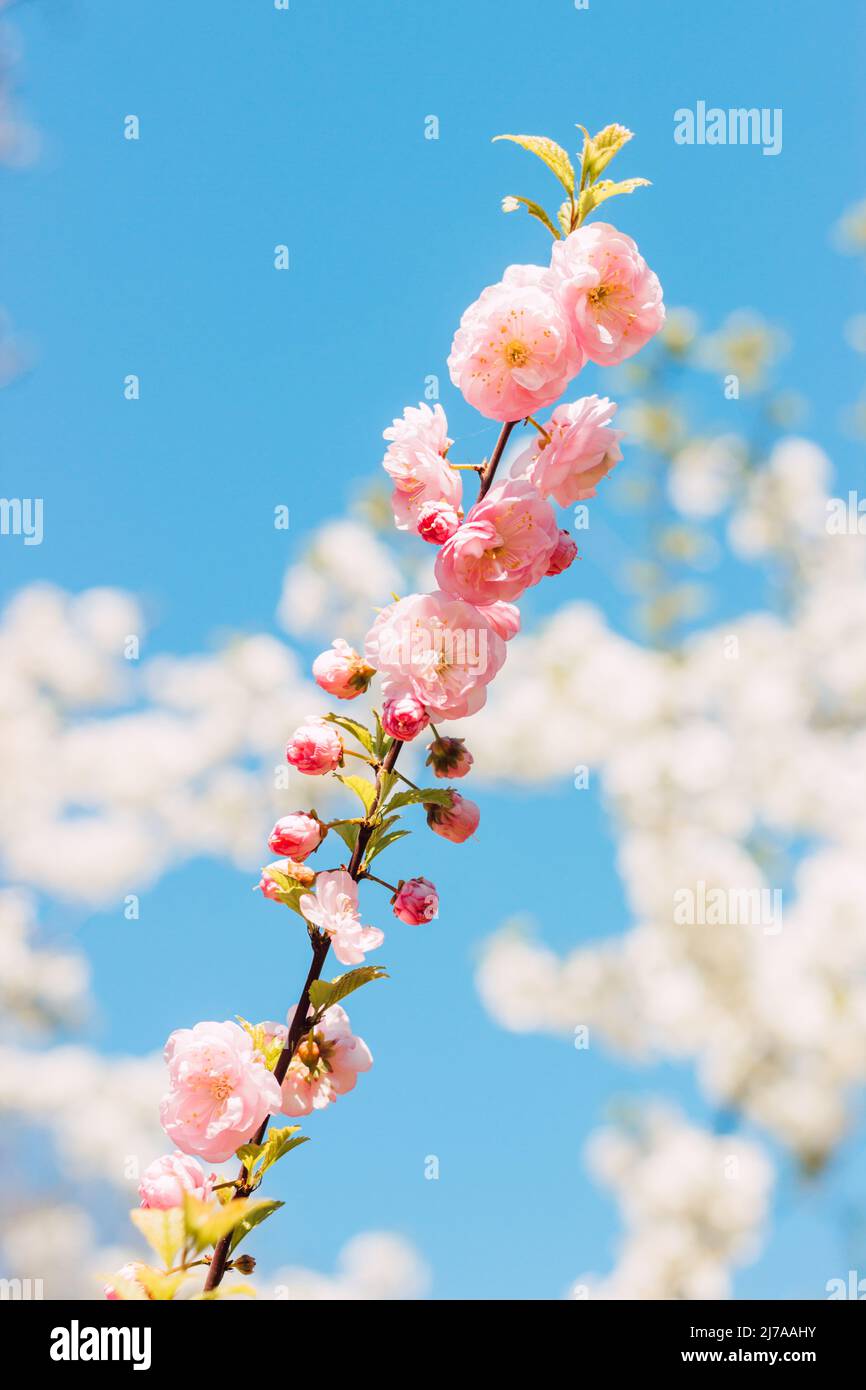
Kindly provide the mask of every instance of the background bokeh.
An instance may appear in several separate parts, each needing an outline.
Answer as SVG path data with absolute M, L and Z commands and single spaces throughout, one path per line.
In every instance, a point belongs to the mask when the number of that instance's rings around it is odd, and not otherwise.
M 0 114 L 3 497 L 44 498 L 43 544 L 2 535 L 0 809 L 6 894 L 0 901 L 4 1267 L 45 1281 L 47 1296 L 99 1290 L 94 1278 L 136 1247 L 124 1213 L 135 1200 L 134 1170 L 162 1150 L 155 1114 L 166 1034 L 201 1018 L 280 1018 L 296 994 L 308 949 L 295 919 L 251 894 L 274 813 L 309 803 L 309 784 L 273 789 L 283 741 L 301 715 L 322 706 L 308 662 L 337 633 L 357 642 L 377 602 L 423 578 L 420 546 L 396 545 L 378 492 L 382 429 L 437 376 L 458 458 L 477 462 L 496 438 L 448 384 L 445 357 L 462 308 L 510 262 L 547 259 L 547 233 L 521 213 L 502 216 L 505 193 L 556 203 L 556 183 L 527 153 L 489 140 L 502 131 L 546 132 L 575 152 L 579 133 L 618 120 L 635 131 L 616 176 L 645 175 L 654 186 L 607 205 L 661 277 L 668 306 L 690 306 L 631 373 L 586 368 L 579 388 L 620 398 L 632 442 L 593 505 L 579 564 L 526 597 L 523 627 L 489 710 L 464 731 L 475 751 L 482 830 L 462 849 L 418 831 L 393 852 L 394 874 L 424 873 L 440 886 L 441 917 L 428 932 L 400 927 L 377 900 L 391 981 L 358 994 L 350 1014 L 377 1061 L 353 1095 L 308 1123 L 312 1138 L 274 1177 L 287 1208 L 257 1235 L 264 1294 L 275 1283 L 314 1295 L 559 1298 L 577 1286 L 605 1296 L 826 1297 L 826 1282 L 866 1263 L 860 1085 L 866 1072 L 866 921 L 863 916 L 866 594 L 862 537 L 827 532 L 825 499 L 861 485 L 864 322 L 863 31 L 851 6 L 830 0 L 820 26 L 836 35 L 831 62 L 815 63 L 815 6 L 643 4 L 630 0 L 395 4 L 341 0 L 107 7 L 83 0 L 5 6 Z M 783 889 L 786 927 L 671 930 L 671 891 L 698 881 Z M 674 110 L 696 104 L 782 108 L 783 150 L 675 145 Z M 290 270 L 273 269 L 278 244 L 289 247 Z M 140 377 L 140 400 L 124 398 L 127 375 Z

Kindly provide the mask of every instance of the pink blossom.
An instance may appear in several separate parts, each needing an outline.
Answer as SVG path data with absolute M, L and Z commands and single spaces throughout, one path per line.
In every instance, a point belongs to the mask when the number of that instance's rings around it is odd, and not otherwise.
M 473 764 L 473 756 L 466 747 L 463 739 L 454 737 L 438 737 L 428 747 L 428 756 L 425 763 L 432 768 L 436 777 L 450 779 L 461 778 L 467 774 Z
M 559 540 L 556 548 L 551 557 L 547 572 L 547 576 L 555 576 L 568 569 L 578 555 L 578 547 L 570 533 L 562 528 L 559 533 Z
M 384 933 L 378 929 L 361 924 L 358 907 L 358 885 L 344 869 L 318 873 L 314 893 L 302 895 L 299 901 L 300 911 L 308 922 L 324 931 L 330 936 L 335 956 L 341 964 L 354 965 L 363 962 L 366 952 L 379 947 L 384 939 Z
M 544 407 L 558 398 L 583 365 L 584 356 L 568 325 L 567 317 L 554 291 L 554 284 L 549 271 L 534 265 L 510 265 L 501 282 L 486 288 L 478 299 L 463 314 L 448 361 L 452 382 L 461 390 L 466 400 L 484 415 L 497 420 L 515 421 Z
M 425 878 L 419 877 L 401 883 L 393 900 L 393 913 L 400 920 L 409 925 L 417 926 L 438 916 L 438 894 L 434 884 Z
M 366 690 L 375 672 L 344 639 L 335 639 L 330 648 L 317 657 L 312 666 L 314 678 L 320 687 L 337 698 L 349 700 L 355 698 Z
M 385 732 L 395 738 L 405 741 L 411 741 L 429 725 L 429 716 L 416 696 L 410 692 L 385 701 L 382 713 L 382 725 Z
M 554 242 L 551 265 L 558 296 L 572 330 L 586 357 L 599 364 L 616 365 L 635 353 L 662 328 L 665 317 L 661 285 L 640 254 L 634 240 L 607 223 L 594 222 L 579 228 L 563 240 Z
M 478 710 L 485 704 L 487 684 L 493 679 L 505 660 L 505 644 L 476 607 L 437 590 L 428 595 L 413 594 L 382 610 L 366 638 L 365 656 L 379 670 L 386 699 L 412 693 L 427 711 L 431 719 L 461 718 Z
M 315 872 L 299 862 L 284 858 L 264 867 L 261 871 L 261 878 L 255 888 L 262 892 L 263 896 L 274 901 L 278 901 L 280 893 L 284 891 L 270 871 L 274 870 L 307 886 L 311 886 L 315 879 Z
M 462 515 L 462 510 L 458 512 L 450 503 L 439 501 L 431 501 L 423 504 L 417 512 L 417 530 L 420 537 L 429 543 L 441 545 L 451 537 L 458 528 Z
M 402 530 L 418 530 L 419 512 L 427 503 L 441 503 L 459 512 L 462 493 L 461 473 L 448 465 L 445 456 L 452 442 L 447 435 L 447 420 L 440 404 L 431 409 L 426 403 L 416 408 L 407 406 L 401 418 L 384 431 L 384 438 L 390 442 L 382 464 L 396 486 L 391 498 L 396 527 Z
M 595 486 L 622 457 L 619 445 L 624 433 L 611 428 L 610 423 L 618 407 L 608 399 L 593 395 L 556 408 L 546 428 L 549 442 L 539 435 L 514 463 L 516 474 L 528 479 L 544 498 L 552 494 L 560 505 L 567 506 L 595 495 Z
M 506 642 L 510 641 L 520 630 L 521 623 L 520 612 L 516 605 L 502 601 L 498 601 L 492 604 L 480 606 L 479 611 L 496 633 Z
M 362 1039 L 352 1034 L 349 1017 L 339 1005 L 333 1005 L 325 1011 L 319 1024 L 301 1040 L 282 1084 L 282 1112 L 290 1116 L 300 1116 L 325 1107 L 354 1088 L 359 1073 L 369 1070 L 373 1061 L 371 1053 Z M 295 1012 L 294 1007 L 288 1014 L 288 1024 L 292 1023 Z
M 308 775 L 322 775 L 332 771 L 342 763 L 344 750 L 341 738 L 332 725 L 312 715 L 295 730 L 286 747 L 286 760 L 299 771 Z
M 184 1153 L 198 1155 L 208 1161 L 221 1162 L 230 1158 L 240 1146 L 249 1140 L 267 1116 L 280 1110 L 280 1088 L 245 1029 L 232 1021 L 198 1023 L 191 1029 L 178 1029 L 171 1034 L 164 1050 L 169 1072 L 169 1089 L 160 1102 L 160 1120 L 167 1134 Z
M 432 804 L 426 806 L 428 824 L 433 831 L 441 836 L 456 843 L 461 843 L 471 836 L 477 828 L 480 820 L 480 810 L 474 802 L 456 792 L 451 792 L 452 800 L 449 807 Z
M 516 599 L 545 575 L 558 539 L 558 529 L 553 509 L 526 479 L 510 479 L 491 491 L 470 510 L 464 522 L 439 553 L 435 567 L 436 580 L 440 588 L 476 605 Z
M 194 1158 L 176 1150 L 157 1159 L 145 1169 L 138 1187 L 142 1208 L 169 1209 L 183 1205 L 184 1194 L 188 1192 L 203 1202 L 210 1199 L 216 1175 L 206 1176 L 199 1162 Z
M 301 862 L 319 847 L 326 834 L 326 827 L 313 815 L 300 812 L 296 812 L 281 818 L 275 825 L 268 839 L 268 846 L 276 854 L 284 855 Z

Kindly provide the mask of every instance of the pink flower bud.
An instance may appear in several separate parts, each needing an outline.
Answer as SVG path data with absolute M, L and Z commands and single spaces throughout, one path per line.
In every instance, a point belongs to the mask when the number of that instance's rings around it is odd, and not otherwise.
M 326 829 L 315 816 L 301 812 L 296 812 L 280 819 L 273 828 L 268 840 L 268 846 L 275 854 L 287 856 L 301 862 L 318 847 L 326 835 Z
M 433 544 L 442 545 L 457 531 L 460 523 L 460 515 L 450 503 L 440 501 L 431 501 L 424 504 L 419 510 L 417 516 L 417 530 L 420 537 Z
M 321 775 L 333 771 L 343 760 L 343 743 L 334 727 L 320 719 L 312 717 L 296 729 L 286 747 L 286 760 L 299 771 L 308 775 Z
M 438 915 L 438 894 L 434 884 L 422 877 L 418 877 L 401 883 L 393 900 L 393 913 L 400 920 L 410 925 L 416 926 L 431 920 Z
M 428 746 L 428 754 L 426 765 L 431 766 L 437 778 L 461 778 L 467 774 L 473 764 L 473 756 L 465 747 L 463 738 L 439 737 Z
M 480 810 L 475 803 L 455 792 L 451 792 L 451 803 L 448 807 L 432 804 L 426 806 L 428 824 L 434 832 L 455 843 L 461 843 L 471 836 L 477 828 L 480 820 Z
M 181 1206 L 186 1192 L 190 1193 L 201 1201 L 207 1201 L 211 1198 L 215 1174 L 206 1176 L 201 1166 L 195 1158 L 176 1150 L 157 1159 L 145 1169 L 138 1187 L 142 1207 L 165 1210 Z
M 429 723 L 429 716 L 420 701 L 413 694 L 405 694 L 385 701 L 382 714 L 382 726 L 386 733 L 395 738 L 404 741 L 412 741 Z
M 555 576 L 567 569 L 573 562 L 578 554 L 578 546 L 568 531 L 560 528 L 558 543 L 550 559 L 549 566 L 546 572 L 546 576 Z
M 374 668 L 368 665 L 361 656 L 342 639 L 335 639 L 331 648 L 320 654 L 313 663 L 312 671 L 317 684 L 331 695 L 341 699 L 353 699 L 366 690 L 375 672 Z

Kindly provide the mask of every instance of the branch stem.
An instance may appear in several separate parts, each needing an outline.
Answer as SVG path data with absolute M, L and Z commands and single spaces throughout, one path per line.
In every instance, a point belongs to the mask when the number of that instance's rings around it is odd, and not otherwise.
M 274 1070 L 275 1079 L 281 1085 L 296 1050 L 307 1029 L 310 1006 L 309 989 L 320 976 L 330 948 L 330 937 L 325 933 L 310 929 L 312 957 L 307 976 L 297 1002 L 285 1045 Z M 402 741 L 394 739 L 383 761 L 377 768 L 375 783 L 375 797 L 369 813 L 360 823 L 357 840 L 348 867 L 349 874 L 357 882 L 366 875 L 361 869 L 365 853 L 374 829 L 374 821 L 386 794 L 386 787 L 403 746 Z M 485 495 L 491 484 L 511 433 L 517 421 L 503 423 L 492 457 L 479 471 L 480 482 L 479 500 Z M 230 1233 L 219 1240 L 216 1244 L 204 1288 L 207 1293 L 218 1287 L 226 1271 L 232 1238 Z M 252 1186 L 246 1166 L 241 1166 L 233 1201 L 249 1196 Z M 251 1141 L 259 1145 L 263 1140 L 270 1120 L 267 1116 Z

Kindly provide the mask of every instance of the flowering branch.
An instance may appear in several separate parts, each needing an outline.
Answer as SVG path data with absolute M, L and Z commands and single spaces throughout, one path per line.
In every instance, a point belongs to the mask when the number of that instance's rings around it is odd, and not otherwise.
M 422 806 L 431 831 L 457 844 L 472 836 L 480 821 L 479 807 L 450 787 L 419 787 L 395 770 L 403 745 L 432 730 L 426 763 L 440 781 L 462 779 L 474 762 L 462 738 L 441 734 L 436 726 L 479 711 L 521 622 L 516 600 L 531 586 L 568 568 L 578 552 L 573 538 L 558 525 L 551 498 L 564 507 L 595 495 L 595 486 L 620 459 L 619 432 L 609 427 L 617 406 L 594 395 L 556 408 L 544 427 L 533 416 L 558 398 L 588 360 L 611 366 L 636 352 L 663 324 L 660 284 L 630 239 L 607 224 L 580 225 L 595 203 L 629 189 L 597 178 L 631 133 L 610 126 L 584 145 L 579 196 L 570 159 L 554 142 L 536 137 L 511 137 L 544 160 L 568 191 L 549 267 L 514 265 L 464 313 L 449 356 L 450 378 L 469 403 L 502 426 L 492 454 L 482 465 L 450 465 L 446 417 L 441 405 L 410 407 L 384 433 L 395 525 L 438 547 L 434 591 L 398 599 L 378 613 L 360 654 L 340 637 L 312 665 L 317 685 L 339 700 L 355 700 L 378 677 L 384 701 L 372 727 L 339 713 L 311 717 L 288 739 L 287 762 L 305 777 L 332 776 L 361 800 L 364 815 L 322 822 L 313 810 L 284 815 L 271 830 L 268 847 L 281 858 L 263 868 L 259 887 L 264 897 L 287 907 L 305 923 L 312 954 L 306 980 L 286 1023 L 206 1022 L 172 1033 L 165 1050 L 170 1085 L 159 1110 L 164 1129 L 179 1148 L 147 1168 L 140 1186 L 143 1207 L 133 1218 L 163 1263 L 161 1270 L 138 1264 L 121 1273 L 109 1297 L 172 1298 L 190 1268 L 209 1263 L 203 1297 L 222 1297 L 226 1271 L 249 1274 L 255 1261 L 234 1251 L 247 1234 L 283 1204 L 254 1198 L 267 1169 L 307 1140 L 296 1125 L 273 1128 L 273 1115 L 304 1116 L 350 1092 L 374 1060 L 363 1040 L 353 1034 L 341 1001 L 386 973 L 364 961 L 384 941 L 384 931 L 361 923 L 358 887 L 365 878 L 389 887 L 394 917 L 416 927 L 438 916 L 437 888 L 421 875 L 390 884 L 370 871 L 372 860 L 410 833 L 399 825 L 406 809 Z M 537 431 L 503 482 L 496 476 L 512 431 L 523 420 Z M 318 872 L 307 864 L 333 833 L 349 848 L 348 863 Z M 223 1163 L 235 1154 L 242 1165 L 233 1184 L 206 1177 L 195 1157 Z M 462 472 L 478 472 L 479 496 L 464 516 Z M 328 982 L 321 974 L 331 951 L 347 971 Z M 350 756 L 370 768 L 372 777 L 346 771 Z M 536 205 L 522 200 L 548 227 L 553 223 Z

